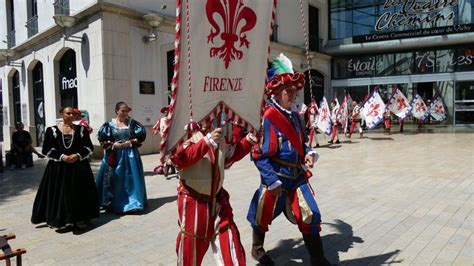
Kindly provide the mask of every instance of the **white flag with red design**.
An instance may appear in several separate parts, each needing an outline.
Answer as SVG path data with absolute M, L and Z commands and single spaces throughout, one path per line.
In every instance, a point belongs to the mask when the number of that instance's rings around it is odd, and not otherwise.
M 364 104 L 361 109 L 361 113 L 365 120 L 367 125 L 368 129 L 374 129 L 383 119 L 383 115 L 386 106 L 377 90 L 376 89 Z
M 397 116 L 402 120 L 407 116 L 410 114 L 411 110 L 412 109 L 408 100 L 402 92 L 397 88 L 393 94 L 391 96 L 389 100 L 388 105 L 389 110 Z
M 175 51 L 175 70 L 172 86 L 172 98 L 166 133 L 161 144 L 162 149 L 167 153 L 172 150 L 187 137 L 187 133 L 184 129 L 192 120 L 202 125 L 207 124 L 221 111 L 225 112 L 227 117 L 249 130 L 258 130 L 261 124 L 261 115 L 268 55 L 269 50 L 272 18 L 274 10 L 274 0 L 245 1 L 237 0 L 208 0 L 196 1 L 177 1 L 177 11 Z
M 318 128 L 327 135 L 330 135 L 332 122 L 331 121 L 329 107 L 327 101 L 325 97 L 324 96 L 320 104 L 319 110 L 319 114 L 316 121 L 317 127 Z
M 431 103 L 429 107 L 428 106 L 429 114 L 437 121 L 442 121 L 446 119 L 447 115 L 446 108 L 445 110 L 444 105 L 441 96 L 437 96 Z
M 413 109 L 412 110 L 412 116 L 420 120 L 425 120 L 428 116 L 429 115 L 427 106 L 419 94 L 415 94 L 411 104 Z

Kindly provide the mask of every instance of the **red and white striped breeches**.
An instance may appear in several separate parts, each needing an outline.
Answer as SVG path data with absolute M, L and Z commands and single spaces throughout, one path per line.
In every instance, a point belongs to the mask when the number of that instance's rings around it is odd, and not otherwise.
M 176 249 L 178 260 L 177 265 L 190 266 L 201 265 L 204 256 L 211 243 L 217 265 L 246 265 L 245 256 L 245 252 L 240 240 L 240 234 L 233 220 L 232 208 L 229 202 L 229 193 L 223 189 L 218 193 L 216 202 L 217 216 L 210 216 L 209 204 L 205 201 L 197 199 L 182 186 L 178 187 L 178 223 L 180 227 L 180 231 L 177 236 Z

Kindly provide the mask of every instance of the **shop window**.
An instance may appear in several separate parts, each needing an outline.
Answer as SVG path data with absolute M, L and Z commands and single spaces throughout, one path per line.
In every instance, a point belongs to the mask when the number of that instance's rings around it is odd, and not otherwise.
M 11 80 L 12 87 L 13 105 L 14 124 L 21 121 L 21 107 L 20 86 L 20 80 L 19 73 L 17 70 L 12 77 Z
M 435 68 L 435 52 L 433 51 L 421 51 L 415 53 L 415 73 L 421 74 L 428 73 L 433 73 Z
M 394 71 L 394 65 L 395 67 L 394 60 L 394 55 L 392 54 L 385 54 L 383 55 L 378 55 L 376 59 L 377 60 L 376 65 L 376 75 L 379 76 L 388 76 L 393 75 Z
M 455 62 L 457 72 L 458 71 L 474 71 L 474 48 L 459 48 L 461 49 L 457 49 L 457 56 L 454 62 Z
M 73 49 L 69 49 L 63 55 L 59 62 L 59 86 L 61 101 L 61 107 L 65 107 L 68 106 L 78 108 L 78 103 L 77 94 L 78 84 L 76 70 L 76 54 Z
M 35 66 L 32 72 L 33 84 L 32 82 L 33 88 L 33 102 L 36 133 L 37 146 L 42 146 L 44 138 L 45 128 L 45 124 L 44 101 L 44 93 L 43 70 L 43 66 L 41 62 L 38 62 Z
M 411 53 L 401 53 L 395 54 L 394 70 L 394 74 L 397 75 L 405 75 L 412 74 L 413 64 L 414 60 L 413 59 L 413 53 L 409 52 Z
M 465 82 L 457 82 L 455 88 L 455 98 L 454 119 L 454 124 L 467 124 L 474 125 L 474 81 L 467 81 Z
M 453 72 L 455 64 L 456 64 L 455 50 L 448 49 L 446 50 L 437 50 L 436 53 L 436 72 L 440 73 L 449 72 Z
M 332 72 L 333 78 L 337 79 L 341 79 L 350 78 L 351 76 L 351 74 L 347 69 L 349 62 L 350 59 L 348 58 L 336 58 L 332 60 Z

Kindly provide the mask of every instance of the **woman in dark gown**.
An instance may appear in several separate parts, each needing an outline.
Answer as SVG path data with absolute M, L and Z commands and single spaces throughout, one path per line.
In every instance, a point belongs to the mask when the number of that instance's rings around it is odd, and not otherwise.
M 87 129 L 83 126 L 78 126 L 73 124 L 75 109 L 70 107 L 60 108 L 60 113 L 64 122 L 46 129 L 42 152 L 48 157 L 49 161 L 44 172 L 33 206 L 31 221 L 34 224 L 45 222 L 51 227 L 60 228 L 67 226 L 75 226 L 82 228 L 86 226 L 90 219 L 99 217 L 99 202 L 93 174 L 88 159 L 89 155 L 92 154 L 93 147 Z

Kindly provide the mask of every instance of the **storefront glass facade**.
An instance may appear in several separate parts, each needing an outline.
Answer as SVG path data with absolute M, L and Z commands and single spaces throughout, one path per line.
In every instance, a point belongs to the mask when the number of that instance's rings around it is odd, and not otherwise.
M 330 0 L 330 26 L 329 33 L 330 39 L 343 39 L 355 36 L 404 31 L 414 31 L 422 29 L 438 28 L 449 26 L 474 24 L 474 0 L 428 0 L 424 1 L 406 0 Z
M 373 77 L 380 77 L 401 75 L 420 74 L 447 73 L 455 72 L 474 71 L 474 44 L 473 46 L 427 49 L 403 52 L 395 52 L 383 54 L 346 56 L 334 58 L 332 64 L 332 79 L 338 79 Z
M 410 101 L 416 92 L 427 102 L 437 95 L 441 95 L 448 113 L 448 123 L 474 125 L 474 44 L 466 44 L 465 38 L 472 38 L 474 31 L 474 0 L 329 0 L 329 45 L 340 46 L 338 54 L 332 55 L 331 73 L 332 95 L 340 98 L 346 90 L 353 98 L 361 102 L 374 88 L 378 88 L 383 98 L 388 98 L 394 87 L 400 88 Z M 344 52 L 344 45 L 362 46 L 368 42 L 377 43 L 371 45 L 372 50 L 365 49 L 361 52 Z M 451 36 L 460 42 L 445 43 L 443 38 L 436 38 L 437 42 L 428 41 L 430 36 Z M 400 40 L 409 38 L 413 48 L 407 49 Z M 392 49 L 387 50 L 385 45 L 394 44 Z M 386 42 L 395 40 L 398 42 Z

